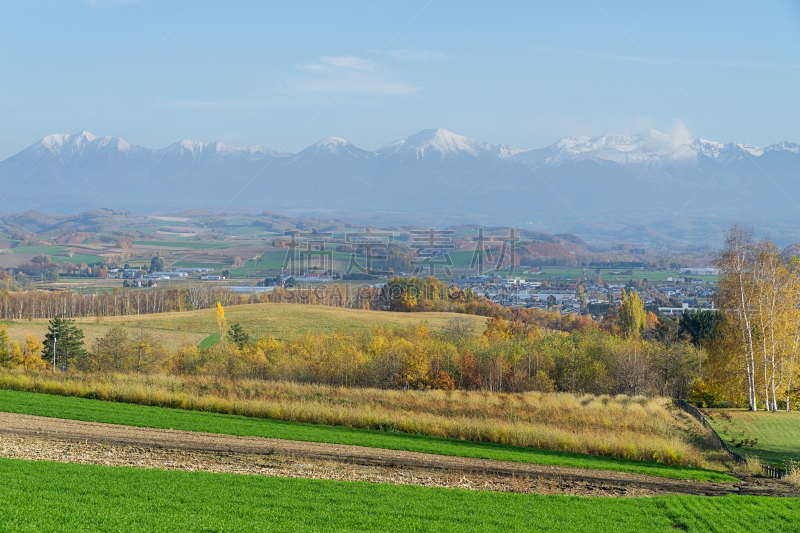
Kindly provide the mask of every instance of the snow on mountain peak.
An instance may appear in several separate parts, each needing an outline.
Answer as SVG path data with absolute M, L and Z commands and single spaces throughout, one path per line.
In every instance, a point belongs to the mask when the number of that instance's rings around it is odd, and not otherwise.
M 563 139 L 545 148 L 522 150 L 503 145 L 483 144 L 441 128 L 424 130 L 373 151 L 360 148 L 340 137 L 328 136 L 302 151 L 303 157 L 348 155 L 352 157 L 389 157 L 397 155 L 416 159 L 431 158 L 445 159 L 453 156 L 475 158 L 491 157 L 524 163 L 528 166 L 557 165 L 568 161 L 585 160 L 614 162 L 620 164 L 670 164 L 696 161 L 700 158 L 721 159 L 751 157 L 760 157 L 768 152 L 783 152 L 800 154 L 800 143 L 780 142 L 764 148 L 744 143 L 726 143 L 690 138 L 688 129 L 677 121 L 675 128 L 667 132 L 650 129 L 634 135 L 604 135 L 597 137 L 576 136 Z M 56 134 L 48 136 L 29 148 L 27 152 L 45 149 L 61 156 L 85 157 L 94 152 L 120 152 L 131 158 L 134 152 L 150 153 L 159 158 L 173 153 L 198 159 L 202 157 L 243 157 L 258 159 L 267 156 L 288 158 L 292 154 L 276 152 L 259 145 L 242 148 L 229 146 L 221 142 L 208 143 L 186 140 L 155 150 L 135 146 L 117 137 L 98 137 L 85 131 L 75 134 Z
M 85 140 L 89 142 L 93 141 L 98 138 L 98 137 L 94 135 L 89 132 L 85 130 L 75 136 L 76 138 L 76 142 L 81 142 L 79 141 Z
M 374 152 L 367 150 L 361 148 L 340 137 L 328 136 L 298 153 L 294 156 L 303 158 L 321 155 L 325 156 L 346 154 L 356 157 L 369 157 L 374 156 Z
M 86 131 L 82 131 L 81 133 L 72 135 L 68 134 L 55 134 L 47 136 L 42 139 L 41 144 L 53 151 L 59 151 L 66 146 L 70 146 L 79 148 L 97 139 L 96 136 Z
M 426 152 L 432 151 L 439 152 L 443 157 L 449 154 L 464 152 L 477 158 L 481 146 L 473 140 L 453 133 L 442 128 L 437 128 L 422 131 L 407 138 L 396 141 L 377 150 L 380 153 L 414 153 L 417 158 L 424 157 Z
M 40 143 L 51 150 L 57 150 L 61 148 L 69 139 L 71 135 L 65 134 L 55 134 L 44 137 Z
M 350 143 L 345 139 L 340 137 L 332 136 L 328 136 L 317 142 L 314 146 L 316 149 L 324 151 L 331 153 L 336 153 L 343 148 L 347 148 Z
M 696 156 L 697 151 L 692 142 L 682 131 L 666 133 L 653 129 L 649 129 L 639 134 L 633 135 L 606 135 L 592 138 L 580 136 L 563 139 L 550 147 L 535 151 L 542 156 L 541 162 L 547 164 L 557 164 L 566 160 L 583 159 L 595 159 L 611 161 L 619 163 L 653 163 L 663 161 L 678 161 L 692 158 Z
M 794 143 L 795 142 L 782 141 L 769 146 L 764 149 L 766 151 L 784 151 L 794 153 L 800 153 L 800 144 Z
M 183 140 L 178 143 L 180 149 L 188 151 L 194 154 L 201 153 L 209 143 L 205 143 L 197 141 Z

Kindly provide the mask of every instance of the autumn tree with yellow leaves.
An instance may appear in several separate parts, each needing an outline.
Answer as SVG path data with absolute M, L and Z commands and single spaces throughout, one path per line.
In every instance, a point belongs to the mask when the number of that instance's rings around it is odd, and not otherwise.
M 221 303 L 217 301 L 216 308 L 216 319 L 218 324 L 219 330 L 220 343 L 224 345 L 225 332 L 227 324 L 225 315 L 225 311 Z
M 639 338 L 644 331 L 647 323 L 647 314 L 644 308 L 644 305 L 637 292 L 631 289 L 627 294 L 624 288 L 622 291 L 622 301 L 620 306 L 617 320 L 623 337 L 628 338 Z
M 797 354 L 800 332 L 800 279 L 797 259 L 786 262 L 776 246 L 768 240 L 756 240 L 752 228 L 733 225 L 726 237 L 726 244 L 718 259 L 718 266 L 721 271 L 719 291 L 715 302 L 724 318 L 721 328 L 722 335 L 717 335 L 709 349 L 711 356 L 710 373 L 734 369 L 736 377 L 746 395 L 748 408 L 755 412 L 760 406 L 769 411 L 777 411 L 779 398 L 789 411 L 797 379 Z

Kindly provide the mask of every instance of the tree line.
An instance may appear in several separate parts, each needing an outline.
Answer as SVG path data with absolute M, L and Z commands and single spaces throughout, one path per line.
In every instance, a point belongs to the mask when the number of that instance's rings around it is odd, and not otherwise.
M 534 324 L 547 330 L 567 330 L 584 327 L 594 322 L 591 317 L 568 315 L 546 311 L 508 308 L 492 302 L 469 289 L 462 289 L 432 277 L 420 279 L 395 277 L 383 286 L 344 284 L 328 284 L 307 288 L 276 288 L 272 291 L 247 294 L 235 293 L 223 286 L 192 284 L 156 289 L 117 288 L 97 294 L 85 294 L 74 291 L 66 292 L 31 291 L 15 292 L 0 289 L 0 320 L 28 320 L 61 317 L 76 319 L 188 311 L 214 308 L 219 303 L 224 306 L 263 303 L 291 303 L 361 309 L 403 312 L 448 312 L 487 316 L 499 315 L 511 322 Z
M 498 314 L 487 318 L 486 330 L 478 338 L 471 332 L 470 323 L 455 316 L 441 332 L 433 332 L 424 322 L 414 327 L 379 327 L 366 331 L 307 334 L 285 341 L 270 337 L 255 339 L 239 324 L 227 325 L 223 305 L 216 306 L 221 343 L 203 349 L 186 342 L 176 350 L 168 350 L 152 330 L 114 327 L 85 347 L 79 327 L 71 319 L 53 318 L 44 344 L 31 336 L 21 345 L 10 340 L 0 328 L 0 363 L 5 367 L 35 371 L 50 368 L 55 350 L 57 368 L 65 368 L 68 353 L 70 371 L 157 373 L 210 376 L 229 379 L 260 379 L 343 386 L 374 387 L 389 389 L 454 389 L 519 392 L 534 390 L 687 397 L 700 371 L 700 350 L 664 325 L 663 331 L 632 329 L 626 337 L 590 326 L 563 331 L 546 331 L 534 325 L 506 320 Z
M 726 401 L 744 405 L 754 411 L 760 408 L 770 411 L 778 411 L 780 403 L 788 411 L 797 393 L 798 351 L 800 340 L 800 263 L 796 257 L 783 258 L 780 249 L 767 239 L 755 239 L 753 228 L 734 225 L 727 233 L 725 244 L 717 262 L 721 272 L 719 293 L 715 301 L 722 317 L 704 342 L 709 361 L 704 376 L 704 391 L 711 401 Z

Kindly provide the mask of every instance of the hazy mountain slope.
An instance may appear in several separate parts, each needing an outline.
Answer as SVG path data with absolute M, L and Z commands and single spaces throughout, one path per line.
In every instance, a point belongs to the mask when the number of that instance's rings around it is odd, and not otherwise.
M 329 213 L 359 221 L 426 224 L 468 222 L 568 229 L 609 221 L 652 227 L 652 221 L 691 217 L 713 217 L 762 223 L 794 221 L 800 205 L 800 145 L 786 142 L 766 147 L 688 139 L 651 130 L 632 136 L 572 137 L 541 149 L 521 150 L 506 146 L 483 144 L 440 128 L 423 131 L 375 150 L 362 149 L 341 138 L 329 137 L 292 156 L 257 146 L 237 148 L 218 143 L 179 142 L 161 149 L 138 147 L 116 137 L 96 137 L 86 132 L 74 135 L 52 135 L 0 163 L 0 180 L 8 197 L 2 205 L 4 211 L 36 210 L 66 214 L 104 207 L 149 213 L 193 209 Z M 644 240 L 659 231 L 638 229 Z

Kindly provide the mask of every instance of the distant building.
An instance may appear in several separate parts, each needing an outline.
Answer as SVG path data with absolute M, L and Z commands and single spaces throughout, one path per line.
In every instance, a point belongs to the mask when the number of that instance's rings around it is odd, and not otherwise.
M 688 303 L 684 302 L 681 307 L 658 307 L 659 312 L 660 312 L 667 316 L 672 316 L 681 315 L 687 312 L 698 311 L 713 311 L 717 310 L 712 305 L 710 308 L 694 307 L 690 307 Z
M 684 268 L 680 270 L 682 274 L 696 275 L 711 276 L 718 276 L 720 272 L 719 268 L 709 267 L 702 267 L 698 268 Z
M 153 272 L 152 275 L 161 276 L 166 279 L 173 278 L 188 277 L 188 273 L 184 272 L 174 271 L 176 272 L 168 271 L 164 271 L 160 272 Z
M 294 278 L 296 283 L 315 283 L 328 282 L 333 281 L 334 277 L 330 276 L 318 274 L 308 274 L 304 276 L 297 276 Z
M 253 293 L 257 293 L 270 292 L 274 290 L 274 286 L 265 287 L 263 286 L 235 286 L 231 287 L 224 287 L 234 293 L 246 293 L 244 294 Z
M 461 287 L 468 286 L 479 285 L 483 284 L 486 280 L 480 277 L 475 277 L 471 278 L 465 278 L 453 279 L 452 283 Z

